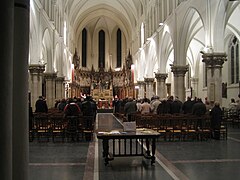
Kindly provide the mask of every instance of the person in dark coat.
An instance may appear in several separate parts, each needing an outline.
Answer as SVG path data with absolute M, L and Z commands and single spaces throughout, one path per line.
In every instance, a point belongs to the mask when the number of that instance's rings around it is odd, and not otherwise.
M 128 98 L 128 102 L 124 105 L 124 115 L 126 116 L 128 121 L 131 121 L 131 115 L 137 112 L 137 108 L 135 100 L 134 102 L 133 100 L 130 96 L 130 98 Z
M 79 116 L 81 112 L 81 111 L 79 107 L 73 100 L 73 99 L 70 98 L 68 101 L 68 102 L 64 109 L 64 115 L 65 117 L 72 116 Z
M 182 103 L 178 98 L 177 96 L 173 102 L 172 101 L 171 108 L 171 114 L 177 114 L 181 113 L 182 109 Z
M 189 97 L 188 96 L 187 101 L 184 102 L 182 108 L 183 113 L 186 114 L 191 114 L 192 112 L 193 102 L 191 101 L 191 97 Z
M 198 98 L 196 103 L 193 105 L 192 114 L 194 115 L 201 116 L 206 114 L 206 106 L 202 101 L 200 98 Z
M 39 96 L 39 99 L 36 101 L 35 106 L 35 112 L 42 112 L 47 113 L 48 111 L 48 107 L 46 101 L 43 96 Z
M 213 131 L 213 138 L 219 140 L 220 138 L 220 130 L 222 118 L 222 109 L 220 107 L 220 103 L 216 102 L 215 101 L 215 106 L 211 109 L 210 113 L 211 119 L 211 128 Z
M 94 114 L 93 105 L 91 101 L 91 97 L 90 96 L 86 96 L 85 100 L 82 102 L 82 110 L 83 116 L 94 116 Z
M 167 103 L 167 100 L 163 99 L 165 100 L 162 100 L 160 104 L 158 106 L 157 110 L 157 114 L 170 114 L 170 109 Z

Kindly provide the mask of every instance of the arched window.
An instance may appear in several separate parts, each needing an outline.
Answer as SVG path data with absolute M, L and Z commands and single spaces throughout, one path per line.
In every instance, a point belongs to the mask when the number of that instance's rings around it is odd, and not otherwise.
M 87 30 L 84 28 L 82 32 L 82 67 L 87 67 Z
M 207 67 L 205 63 L 204 65 L 204 87 L 207 87 L 207 82 L 208 84 L 207 77 Z
M 121 31 L 119 28 L 117 31 L 117 67 L 121 67 L 122 52 L 122 37 L 121 39 L 122 35 Z
M 239 83 L 239 41 L 235 35 L 231 40 L 230 43 L 229 47 L 230 65 L 230 83 L 233 84 Z
M 102 29 L 100 32 L 99 30 L 99 62 L 98 67 L 101 68 L 105 68 L 105 33 Z
M 190 65 L 186 65 L 189 66 L 188 71 L 186 73 L 186 85 L 187 89 L 190 89 L 191 87 L 191 69 Z

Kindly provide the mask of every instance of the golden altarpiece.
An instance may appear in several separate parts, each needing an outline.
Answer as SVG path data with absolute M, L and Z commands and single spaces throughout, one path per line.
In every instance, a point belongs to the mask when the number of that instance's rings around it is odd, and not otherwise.
M 132 62 L 132 58 L 129 52 L 125 60 L 125 65 L 123 65 L 123 68 L 117 71 L 112 69 L 111 67 L 107 70 L 101 67 L 96 70 L 92 67 L 90 71 L 86 68 L 79 68 L 79 58 L 76 52 L 73 58 L 74 69 L 73 72 L 73 77 L 72 83 L 69 84 L 69 92 L 70 92 L 69 96 L 74 97 L 79 97 L 82 95 L 91 95 L 95 101 L 107 101 L 111 103 L 114 97 L 117 96 L 122 99 L 126 97 L 134 97 L 134 85 L 133 72 L 131 68 Z

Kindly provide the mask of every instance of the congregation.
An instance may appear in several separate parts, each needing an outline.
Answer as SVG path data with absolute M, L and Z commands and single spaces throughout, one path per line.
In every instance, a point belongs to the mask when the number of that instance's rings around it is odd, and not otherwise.
M 216 102 L 209 101 L 206 97 L 204 103 L 201 98 L 197 98 L 191 99 L 191 97 L 187 97 L 187 100 L 184 102 L 180 101 L 178 97 L 170 96 L 166 99 L 159 100 L 161 99 L 157 96 L 153 96 L 151 99 L 145 98 L 141 100 L 135 100 L 130 97 L 123 100 L 115 98 L 113 103 L 114 109 L 114 113 L 119 113 L 125 116 L 127 121 L 131 121 L 131 117 L 136 114 L 140 114 L 144 115 L 148 114 L 165 115 L 163 114 L 176 115 L 181 114 L 198 116 L 200 117 L 206 115 L 210 116 L 210 126 L 213 132 L 212 138 L 216 139 L 220 139 L 219 135 L 219 131 L 221 127 L 222 120 L 225 111 L 231 112 L 231 114 L 239 114 L 240 106 L 239 100 L 235 101 L 233 97 L 228 107 L 220 107 L 220 103 L 216 101 Z

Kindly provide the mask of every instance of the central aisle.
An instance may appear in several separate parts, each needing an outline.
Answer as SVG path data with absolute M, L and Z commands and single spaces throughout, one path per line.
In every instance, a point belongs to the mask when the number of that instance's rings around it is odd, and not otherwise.
M 100 173 L 98 175 L 97 177 L 96 175 L 94 179 L 105 180 L 105 179 L 112 180 L 121 180 L 125 179 L 130 180 L 137 180 L 141 179 L 143 180 L 147 179 L 156 180 L 160 178 L 165 180 L 172 179 L 166 171 L 165 171 L 156 161 L 155 166 L 151 166 L 150 160 L 147 160 L 142 157 L 136 157 L 138 156 L 130 157 L 115 157 L 113 161 L 110 161 L 109 165 L 105 166 L 104 161 L 102 157 L 102 141 L 97 139 L 96 138 L 96 142 L 98 147 L 98 161 L 96 166 L 95 164 L 95 167 L 99 168 L 94 170 Z M 123 128 L 122 124 L 113 114 L 109 113 L 99 113 L 97 117 L 97 121 L 96 128 L 97 131 L 107 131 L 115 129 L 121 129 Z M 111 148 L 111 143 L 110 145 L 110 150 Z

